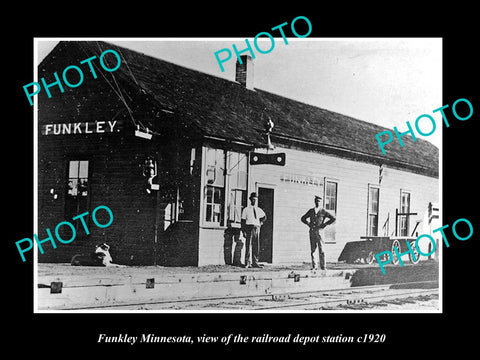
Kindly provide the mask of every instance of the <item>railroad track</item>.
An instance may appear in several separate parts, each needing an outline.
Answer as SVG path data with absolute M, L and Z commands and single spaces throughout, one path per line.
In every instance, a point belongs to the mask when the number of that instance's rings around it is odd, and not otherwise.
M 427 296 L 438 295 L 438 289 L 401 289 L 403 290 L 397 289 L 395 290 L 389 289 L 384 292 L 371 294 L 360 291 L 353 294 L 347 294 L 340 292 L 336 294 L 328 294 L 328 298 L 322 298 L 321 296 L 325 297 L 325 293 L 318 296 L 312 296 L 306 301 L 303 297 L 299 297 L 294 295 L 289 298 L 290 301 L 284 304 L 276 304 L 272 306 L 264 306 L 258 309 L 265 310 L 289 310 L 293 309 L 310 310 L 315 310 L 343 305 L 344 310 L 350 308 L 354 310 L 359 310 L 366 306 L 379 301 L 400 300 L 398 299 L 413 298 L 423 296 Z M 333 296 L 339 297 L 341 298 L 329 298 Z
M 397 299 L 407 299 L 438 296 L 439 292 L 437 281 L 426 281 L 398 284 L 392 284 L 352 287 L 338 289 L 315 291 L 293 292 L 274 294 L 199 298 L 129 303 L 92 307 L 88 307 L 89 310 L 205 310 L 215 311 L 222 310 L 270 311 L 275 310 L 283 311 L 294 310 L 318 310 L 333 307 L 340 305 L 344 309 L 362 309 L 370 304 L 383 301 L 395 303 Z

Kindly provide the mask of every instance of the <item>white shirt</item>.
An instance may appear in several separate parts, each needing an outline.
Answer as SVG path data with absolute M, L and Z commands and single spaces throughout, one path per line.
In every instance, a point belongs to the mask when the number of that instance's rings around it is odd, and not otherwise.
M 259 226 L 261 225 L 260 220 L 260 218 L 262 218 L 266 216 L 266 215 L 262 209 L 257 206 L 255 206 L 249 205 L 243 209 L 241 218 L 246 221 L 247 226 L 248 225 L 254 225 Z

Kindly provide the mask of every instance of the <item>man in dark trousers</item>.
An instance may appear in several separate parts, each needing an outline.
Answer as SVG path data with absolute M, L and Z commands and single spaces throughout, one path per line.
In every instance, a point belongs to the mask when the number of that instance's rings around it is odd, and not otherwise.
M 242 227 L 242 231 L 246 239 L 245 260 L 245 267 L 250 268 L 250 267 L 259 268 L 263 267 L 258 262 L 260 245 L 259 241 L 260 229 L 261 225 L 266 221 L 266 213 L 260 208 L 256 204 L 258 198 L 256 193 L 252 192 L 250 196 L 250 205 L 243 209 L 241 219 Z M 252 260 L 250 263 L 250 246 L 252 251 L 251 254 Z
M 314 201 L 315 207 L 310 209 L 301 217 L 301 221 L 308 226 L 309 226 L 310 230 L 309 229 L 311 252 L 312 270 L 316 270 L 317 268 L 315 260 L 315 252 L 318 245 L 319 251 L 319 261 L 321 270 L 326 270 L 325 257 L 323 248 L 324 242 L 319 231 L 335 221 L 335 217 L 321 207 L 321 196 L 315 196 Z M 329 219 L 325 222 L 326 217 Z

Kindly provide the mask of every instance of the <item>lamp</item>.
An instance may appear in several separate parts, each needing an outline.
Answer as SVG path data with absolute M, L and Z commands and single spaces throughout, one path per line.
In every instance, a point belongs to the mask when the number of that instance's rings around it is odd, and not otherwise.
M 151 190 L 159 190 L 159 184 L 155 184 L 154 185 L 153 180 L 157 175 L 158 174 L 157 167 L 157 163 L 153 157 L 150 156 L 145 159 L 143 166 L 143 175 L 148 178 L 147 181 L 148 185 L 147 190 L 146 188 L 147 193 L 151 193 Z
M 275 147 L 271 142 L 270 135 L 274 126 L 274 124 L 269 115 L 267 113 L 267 118 L 268 118 L 264 124 L 265 133 L 267 137 L 267 147 L 270 151 L 271 150 L 275 149 Z M 262 116 L 263 118 L 263 113 Z

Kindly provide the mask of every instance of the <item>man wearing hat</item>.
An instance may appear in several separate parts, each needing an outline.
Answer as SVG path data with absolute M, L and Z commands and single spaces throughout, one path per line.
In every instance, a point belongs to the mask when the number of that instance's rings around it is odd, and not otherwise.
M 310 227 L 309 233 L 310 239 L 311 253 L 312 269 L 317 269 L 315 258 L 315 254 L 317 246 L 319 250 L 319 260 L 321 270 L 326 270 L 325 261 L 325 255 L 323 249 L 324 242 L 320 234 L 320 230 L 331 224 L 335 221 L 335 217 L 329 213 L 324 209 L 320 206 L 322 198 L 316 195 L 314 199 L 315 207 L 308 210 L 306 214 L 301 217 L 301 221 L 305 224 Z M 325 222 L 326 217 L 329 219 Z
M 252 267 L 258 268 L 263 267 L 258 264 L 260 244 L 259 242 L 260 228 L 266 219 L 266 215 L 264 211 L 256 205 L 258 198 L 257 193 L 252 192 L 249 198 L 251 204 L 243 209 L 241 217 L 242 221 L 242 231 L 246 239 L 245 262 L 245 267 L 249 268 Z M 252 260 L 250 263 L 250 246 L 251 248 L 251 254 Z

